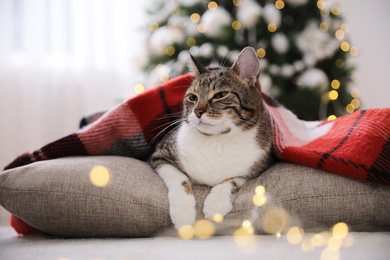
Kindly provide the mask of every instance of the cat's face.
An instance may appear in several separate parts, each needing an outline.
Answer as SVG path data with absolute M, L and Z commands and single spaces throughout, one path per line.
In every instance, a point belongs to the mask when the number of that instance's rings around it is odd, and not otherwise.
M 240 54 L 237 60 L 232 67 L 224 70 L 209 71 L 192 58 L 197 71 L 197 76 L 186 93 L 184 101 L 184 121 L 192 127 L 206 135 L 218 135 L 225 134 L 239 130 L 244 130 L 249 129 L 257 125 L 259 114 L 263 108 L 261 100 L 261 94 L 260 85 L 258 80 L 259 70 L 259 62 L 253 48 L 245 48 Z

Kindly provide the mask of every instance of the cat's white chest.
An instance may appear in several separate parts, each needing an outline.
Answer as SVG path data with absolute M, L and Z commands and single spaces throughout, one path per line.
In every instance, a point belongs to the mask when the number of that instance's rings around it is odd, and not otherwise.
M 261 158 L 265 153 L 258 144 L 255 137 L 257 133 L 255 129 L 237 132 L 233 134 L 226 134 L 215 136 L 205 136 L 194 129 L 184 125 L 179 130 L 177 144 L 178 154 L 185 172 L 193 181 L 203 184 L 213 186 L 229 178 L 248 175 L 253 164 Z

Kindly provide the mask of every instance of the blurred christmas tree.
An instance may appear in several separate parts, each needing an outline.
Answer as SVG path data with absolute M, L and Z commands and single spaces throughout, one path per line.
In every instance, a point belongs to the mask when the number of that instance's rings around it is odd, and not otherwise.
M 358 55 L 358 49 L 351 46 L 347 39 L 348 25 L 342 20 L 340 5 L 332 1 L 320 0 L 316 1 L 304 0 L 226 0 L 216 1 L 194 0 L 160 0 L 154 2 L 153 8 L 150 12 L 151 21 L 149 28 L 151 32 L 148 41 L 145 69 L 149 78 L 160 80 L 160 82 L 187 72 L 188 51 L 205 65 L 229 67 L 235 60 L 240 50 L 247 46 L 251 46 L 255 48 L 260 59 L 261 69 L 260 81 L 264 92 L 274 97 L 301 118 L 306 120 L 331 119 L 349 112 L 350 113 L 359 107 L 358 91 L 348 91 L 348 85 L 353 77 L 353 70 L 348 58 Z

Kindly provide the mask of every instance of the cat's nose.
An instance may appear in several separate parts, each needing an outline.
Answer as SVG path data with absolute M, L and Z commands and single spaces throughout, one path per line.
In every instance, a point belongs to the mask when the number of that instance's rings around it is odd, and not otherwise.
M 202 109 L 194 109 L 194 114 L 195 112 L 196 117 L 201 118 L 202 114 L 204 114 L 205 111 Z

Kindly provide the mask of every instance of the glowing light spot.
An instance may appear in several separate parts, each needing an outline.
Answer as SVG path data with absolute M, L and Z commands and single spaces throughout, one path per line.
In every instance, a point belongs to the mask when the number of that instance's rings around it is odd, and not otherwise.
M 327 119 L 328 121 L 332 121 L 338 118 L 334 115 L 329 115 Z
M 218 4 L 216 2 L 212 1 L 208 3 L 208 9 L 212 11 L 216 10 L 218 8 Z
M 296 226 L 295 226 L 291 228 L 290 228 L 287 233 L 287 241 L 291 244 L 300 244 L 303 240 L 303 235 L 304 233 L 302 229 Z
M 315 234 L 310 240 L 311 245 L 314 247 L 319 247 L 323 245 L 324 243 L 324 238 L 322 234 Z
M 358 109 L 360 106 L 360 100 L 358 99 L 354 99 L 351 101 L 351 105 L 356 109 Z
M 360 97 L 360 91 L 357 89 L 353 89 L 351 92 L 352 97 L 356 99 Z
M 320 26 L 320 30 L 324 32 L 327 32 L 329 30 L 329 26 L 328 23 L 324 22 L 321 22 Z
M 255 189 L 255 193 L 259 195 L 261 195 L 265 194 L 265 190 L 266 191 L 264 186 L 260 185 L 261 186 L 257 186 Z
M 248 229 L 252 227 L 252 225 L 250 221 L 249 220 L 245 220 L 244 222 L 243 220 L 242 226 L 243 228 Z
M 351 47 L 350 50 L 350 54 L 353 56 L 358 56 L 359 54 L 359 49 L 356 47 Z
M 257 49 L 256 53 L 259 58 L 264 58 L 266 54 L 266 50 L 264 48 L 261 48 Z
M 332 79 L 331 86 L 333 89 L 338 89 L 340 86 L 340 81 L 336 79 L 334 79 L 333 81 Z
M 194 23 L 195 23 L 199 22 L 201 17 L 200 16 L 198 13 L 193 13 L 192 15 L 191 13 L 190 20 Z
M 197 28 L 200 33 L 205 33 L 207 30 L 207 26 L 204 24 L 199 24 Z
M 328 95 L 329 95 L 329 99 L 332 100 L 336 100 L 337 99 L 339 95 L 337 91 L 335 90 L 331 90 Z
M 185 225 L 181 227 L 180 227 L 178 231 L 179 236 L 183 239 L 188 240 L 193 238 L 195 234 L 195 232 L 194 228 L 190 225 Z
M 213 219 L 215 222 L 219 223 L 223 221 L 224 219 L 223 215 L 216 213 L 218 214 L 214 214 Z
M 233 21 L 232 23 L 232 27 L 234 30 L 238 30 L 241 29 L 241 23 L 240 22 L 236 20 L 237 21 Z
M 283 1 L 279 0 L 277 0 L 275 3 L 275 7 L 278 9 L 283 9 L 285 5 Z
M 268 31 L 272 33 L 276 31 L 277 29 L 277 28 L 276 24 L 272 23 L 269 23 L 267 27 Z
M 196 41 L 195 38 L 191 37 L 189 37 L 186 41 L 187 46 L 191 47 L 195 45 L 196 45 Z
M 259 207 L 264 206 L 267 202 L 267 196 L 266 198 L 265 194 L 256 194 L 254 195 L 252 200 L 255 205 Z
M 326 6 L 326 4 L 324 0 L 318 0 L 317 3 L 317 8 L 321 10 L 325 8 Z
M 106 167 L 99 165 L 94 167 L 93 168 L 90 172 L 90 179 L 91 181 L 95 186 L 102 187 L 106 186 L 109 183 L 110 179 L 110 175 L 109 171 Z
M 346 62 L 342 59 L 340 58 L 338 59 L 337 59 L 335 63 L 336 67 L 341 68 L 343 68 L 345 63 Z
M 336 16 L 341 14 L 341 8 L 339 4 L 335 4 L 332 8 L 331 12 L 332 12 L 333 15 L 337 15 Z
M 202 220 L 198 220 L 194 225 L 195 236 L 201 239 L 207 239 L 211 237 L 215 232 L 215 228 L 214 224 L 210 221 L 205 219 L 200 219 Z
M 151 32 L 155 32 L 159 27 L 158 23 L 154 23 L 156 22 L 152 23 L 149 25 L 149 29 Z
M 288 215 L 287 211 L 282 208 L 273 208 L 269 210 L 269 211 L 265 213 L 263 218 L 262 221 L 263 230 L 267 233 L 272 234 L 282 233 L 289 226 L 290 220 L 289 213 Z
M 322 17 L 328 17 L 329 15 L 329 10 L 327 9 L 324 9 L 320 10 L 320 13 Z
M 336 224 L 335 224 L 332 229 L 332 233 L 335 238 L 340 239 L 344 239 L 348 234 L 349 229 L 346 223 L 340 222 Z
M 336 31 L 335 34 L 336 38 L 340 40 L 344 39 L 345 35 L 344 31 L 340 29 Z
M 346 107 L 346 111 L 349 113 L 353 113 L 355 111 L 354 107 L 350 104 L 349 103 Z
M 324 260 L 339 260 L 340 258 L 340 252 L 338 251 L 331 250 L 330 248 L 326 248 L 322 251 L 321 256 L 321 258 L 319 259 Z
M 174 55 L 175 51 L 175 48 L 172 46 L 167 46 L 165 49 L 165 54 L 168 56 L 170 56 Z
M 145 89 L 144 85 L 143 85 L 139 83 L 140 84 L 136 84 L 134 88 L 134 90 L 136 94 L 140 94 L 144 92 L 145 90 Z
M 242 4 L 242 0 L 233 0 L 233 4 L 236 6 L 240 6 Z
M 250 230 L 244 228 L 240 228 L 234 232 L 234 240 L 236 244 L 240 247 L 244 249 L 251 249 L 255 246 L 256 242 L 256 238 Z
M 348 52 L 350 49 L 350 44 L 347 42 L 342 42 L 340 46 L 341 50 L 345 51 L 343 52 Z

